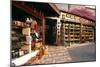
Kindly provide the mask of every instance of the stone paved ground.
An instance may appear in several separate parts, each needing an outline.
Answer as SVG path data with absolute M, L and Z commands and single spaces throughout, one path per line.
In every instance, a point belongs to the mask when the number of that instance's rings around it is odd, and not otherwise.
M 81 44 L 74 46 L 67 47 L 63 46 L 49 46 L 48 51 L 49 49 L 48 53 L 49 51 L 48 55 L 43 56 L 41 60 L 40 60 L 35 64 L 52 64 L 53 62 L 53 64 L 57 63 L 72 62 L 88 61 L 95 61 L 96 59 L 96 53 L 95 49 L 96 47 L 95 43 L 84 43 L 86 44 Z M 32 65 L 34 65 L 33 63 Z
M 82 62 L 86 61 L 84 62 L 89 61 L 95 61 L 96 59 L 96 47 L 95 43 L 89 43 L 85 44 L 82 44 L 82 46 L 75 47 L 73 48 L 69 48 L 67 49 L 69 54 L 71 55 L 69 56 L 73 59 L 69 62 Z
M 48 53 L 49 51 L 48 55 L 45 55 L 39 62 L 39 64 L 46 64 L 57 63 L 61 63 L 66 62 L 71 60 L 70 56 L 69 55 L 66 47 L 62 46 L 49 46 L 49 50 Z

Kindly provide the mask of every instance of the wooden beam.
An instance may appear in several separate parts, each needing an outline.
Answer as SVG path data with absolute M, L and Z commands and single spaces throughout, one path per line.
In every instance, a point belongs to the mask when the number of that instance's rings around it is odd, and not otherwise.
M 31 15 L 32 15 L 42 20 L 42 16 L 41 13 L 34 10 L 30 7 L 26 5 L 21 3 L 13 2 L 12 5 L 15 6 L 20 9 Z
M 57 14 L 60 15 L 60 11 L 59 10 L 56 6 L 55 4 L 48 3 Z

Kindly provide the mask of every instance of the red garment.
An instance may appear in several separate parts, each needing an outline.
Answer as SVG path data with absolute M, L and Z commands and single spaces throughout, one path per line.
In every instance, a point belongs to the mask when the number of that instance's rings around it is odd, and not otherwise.
M 34 22 L 31 23 L 31 27 L 34 31 Z
M 34 27 L 35 32 L 38 33 L 39 33 L 38 30 L 38 24 L 35 24 Z
M 36 21 L 33 21 L 31 24 L 31 28 L 37 33 L 39 33 L 38 30 L 38 25 Z
M 37 34 L 35 33 L 39 34 L 38 27 L 38 25 L 36 21 L 34 21 L 31 23 L 31 27 L 35 32 L 33 33 Z M 34 47 L 35 42 L 33 39 L 31 42 Z

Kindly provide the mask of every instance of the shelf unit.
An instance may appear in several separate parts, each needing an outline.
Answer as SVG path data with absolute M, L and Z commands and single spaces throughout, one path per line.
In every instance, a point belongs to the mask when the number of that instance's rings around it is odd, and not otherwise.
M 73 44 L 81 42 L 80 41 L 80 24 L 76 23 L 70 23 L 70 27 L 69 28 L 70 32 L 69 37 L 70 35 L 70 44 Z
M 68 33 L 69 29 L 69 24 L 67 23 L 62 23 L 61 36 L 61 40 L 62 44 L 65 44 L 63 45 L 68 44 L 69 40 L 69 31 Z
M 82 38 L 83 40 L 81 41 L 90 41 L 88 42 L 94 41 L 94 31 L 93 26 L 87 25 L 83 25 L 82 30 L 83 31 L 82 34 Z
M 21 57 L 22 56 L 28 53 L 31 53 L 32 50 L 36 50 L 32 47 L 35 47 L 36 44 L 40 44 L 39 43 L 43 45 L 45 44 L 45 34 L 44 36 L 45 32 L 45 23 L 44 14 L 40 11 L 35 8 L 37 7 L 34 7 L 34 9 L 27 4 L 29 3 L 24 3 L 23 5 L 23 2 L 19 2 L 21 3 L 14 1 L 13 0 L 12 7 L 12 15 L 11 30 L 11 51 L 12 57 L 10 58 L 14 59 L 20 57 L 19 53 L 21 52 L 22 53 Z M 30 29 L 30 34 L 29 36 L 32 37 L 33 41 L 34 39 L 33 38 L 31 34 L 35 35 L 32 33 L 32 29 L 29 22 L 28 24 L 26 21 L 27 16 L 28 18 L 32 18 L 32 19 L 37 21 L 39 34 L 39 40 L 38 42 L 34 42 L 35 46 L 34 44 L 33 46 L 33 42 L 32 40 L 31 44 L 28 45 L 26 41 L 26 36 L 28 35 L 24 35 L 23 33 L 23 29 L 28 28 Z
M 63 23 L 62 24 L 62 31 L 61 32 L 62 36 L 61 34 L 62 42 L 63 44 L 69 46 L 70 44 L 79 43 L 80 41 L 80 24 L 78 24 L 70 22 L 65 22 Z
M 94 41 L 95 37 L 94 39 L 95 35 L 95 33 L 94 26 L 90 25 L 85 25 L 80 23 L 76 23 L 67 21 L 63 22 L 65 21 L 62 22 L 62 26 L 61 29 L 62 27 L 61 32 L 61 40 L 63 45 L 67 45 L 67 46 L 78 43 L 89 42 L 94 42 L 95 40 Z
M 12 51 L 11 50 L 12 54 L 12 58 L 16 58 L 26 54 L 28 53 L 28 49 L 27 51 L 28 48 L 28 45 L 25 44 L 26 38 L 24 37 L 26 36 L 22 34 L 22 29 L 30 26 L 28 25 L 30 24 L 23 23 L 25 22 L 17 21 L 12 21 L 11 28 L 12 26 L 11 30 L 11 34 L 12 38 L 11 36 L 12 49 L 11 47 Z M 26 50 L 22 50 L 22 49 L 25 45 Z M 19 55 L 19 53 L 20 51 L 22 55 Z
M 95 40 L 95 24 L 96 26 L 95 21 L 84 18 L 73 14 L 71 14 L 67 12 L 62 11 L 61 14 L 60 18 L 61 20 L 62 25 L 61 29 L 62 27 L 61 31 L 62 29 L 61 33 L 61 37 L 62 41 L 61 39 L 63 45 L 71 45 L 77 43 L 84 43 L 88 41 L 89 42 L 95 42 L 96 38 Z M 68 25 L 66 28 L 66 23 Z M 72 19 L 73 20 L 68 20 L 68 19 Z
M 41 24 L 38 23 L 39 27 L 38 31 L 39 29 L 39 41 L 38 42 L 34 42 L 34 47 L 33 45 L 33 41 L 30 43 L 32 43 L 30 48 L 30 46 L 29 45 L 31 44 L 28 44 L 27 45 L 26 36 L 28 35 L 23 34 L 23 29 L 29 28 L 30 30 L 30 36 L 32 36 L 31 33 L 32 35 L 32 30 L 29 23 L 18 21 L 12 21 L 11 28 L 12 26 L 11 31 L 11 40 L 12 46 L 11 50 L 12 54 L 12 59 L 15 59 L 16 58 L 24 55 L 30 53 L 30 51 L 35 50 L 35 45 L 38 44 L 38 45 L 41 44 L 42 45 L 43 40 L 42 36 L 43 38 L 42 33 L 42 28 Z M 20 55 L 20 51 L 22 54 L 23 55 Z M 33 36 L 32 39 L 33 40 L 34 40 Z

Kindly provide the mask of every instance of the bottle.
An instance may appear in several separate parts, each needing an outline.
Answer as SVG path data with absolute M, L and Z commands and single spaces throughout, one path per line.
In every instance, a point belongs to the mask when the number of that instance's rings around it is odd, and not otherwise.
M 16 57 L 15 56 L 15 51 L 13 50 L 11 51 L 12 55 L 12 58 Z

